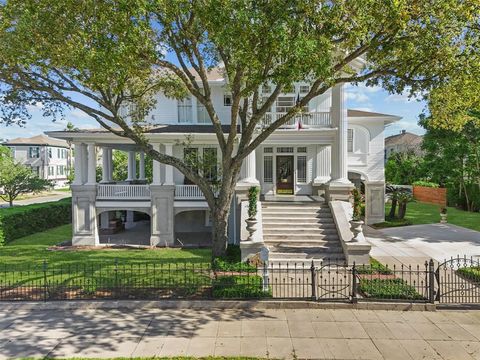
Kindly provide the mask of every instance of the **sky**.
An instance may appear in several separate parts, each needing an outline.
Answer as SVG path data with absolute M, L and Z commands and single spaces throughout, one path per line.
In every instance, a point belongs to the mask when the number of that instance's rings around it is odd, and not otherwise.
M 418 117 L 425 108 L 425 103 L 414 99 L 410 99 L 405 95 L 389 94 L 380 87 L 369 87 L 362 84 L 356 86 L 346 85 L 347 108 L 376 112 L 401 116 L 401 120 L 388 126 L 386 130 L 386 136 L 396 134 L 403 130 L 419 134 L 425 133 L 422 128 L 418 126 Z M 0 139 L 10 139 L 18 137 L 29 137 L 37 135 L 47 131 L 64 130 L 68 121 L 69 121 L 79 128 L 98 128 L 99 126 L 95 121 L 79 110 L 75 109 L 66 113 L 66 120 L 54 122 L 49 118 L 44 118 L 39 105 L 30 107 L 32 118 L 27 123 L 25 127 L 19 127 L 15 125 L 7 127 L 0 123 Z

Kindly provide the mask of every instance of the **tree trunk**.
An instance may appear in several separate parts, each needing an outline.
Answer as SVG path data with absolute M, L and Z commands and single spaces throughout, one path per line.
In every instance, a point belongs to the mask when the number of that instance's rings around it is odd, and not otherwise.
M 404 219 L 406 212 L 407 202 L 403 202 L 403 201 L 399 203 L 399 210 L 398 215 L 399 213 L 399 219 Z
M 391 208 L 389 214 L 389 218 L 394 220 L 396 211 L 397 204 L 397 200 L 396 198 L 392 198 Z
M 214 258 L 219 257 L 225 256 L 228 243 L 228 212 L 215 211 L 212 215 L 212 254 Z

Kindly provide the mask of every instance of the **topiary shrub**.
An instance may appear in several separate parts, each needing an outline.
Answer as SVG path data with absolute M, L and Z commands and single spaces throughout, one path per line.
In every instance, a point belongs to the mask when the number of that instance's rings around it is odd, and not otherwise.
M 4 245 L 16 239 L 20 238 L 58 226 L 71 223 L 72 219 L 71 206 L 71 198 L 66 198 L 59 201 L 0 209 L 0 244 Z

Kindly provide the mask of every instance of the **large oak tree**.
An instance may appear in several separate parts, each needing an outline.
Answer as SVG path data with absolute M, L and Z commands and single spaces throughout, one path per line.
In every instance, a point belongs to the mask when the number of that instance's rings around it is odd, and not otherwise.
M 176 168 L 201 188 L 212 211 L 214 255 L 224 254 L 227 241 L 227 219 L 242 161 L 272 133 L 288 121 L 312 99 L 337 84 L 366 81 L 368 85 L 380 85 L 392 93 L 409 89 L 414 93 L 422 92 L 446 79 L 470 46 L 470 37 L 465 35 L 478 20 L 479 9 L 478 0 L 365 0 L 359 1 L 337 0 L 98 0 L 7 0 L 0 8 L 0 79 L 3 102 L 1 120 L 7 124 L 20 123 L 29 119 L 28 104 L 43 103 L 45 115 L 58 117 L 66 107 L 80 109 L 115 134 L 133 139 L 152 158 Z M 158 90 L 178 99 L 189 93 L 205 106 L 214 129 L 221 155 L 221 182 L 214 186 L 187 162 L 155 151 L 143 135 L 143 118 L 155 104 L 154 95 Z M 212 98 L 207 71 L 222 62 L 232 99 L 230 132 L 224 135 Z M 286 114 L 267 126 L 259 127 L 263 117 L 283 89 L 296 81 L 311 82 L 310 91 Z M 263 84 L 272 84 L 272 92 L 265 97 L 259 92 Z M 135 112 L 126 117 L 121 108 L 131 103 Z M 361 58 L 364 66 L 352 66 L 352 61 Z M 241 137 L 238 141 L 237 125 L 241 125 Z

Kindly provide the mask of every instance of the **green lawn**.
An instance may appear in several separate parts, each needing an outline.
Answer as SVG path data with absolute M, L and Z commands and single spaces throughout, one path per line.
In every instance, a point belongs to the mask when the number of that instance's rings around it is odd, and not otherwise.
M 432 224 L 440 222 L 440 206 L 426 203 L 419 202 L 415 201 L 410 203 L 407 205 L 406 222 L 396 220 L 392 221 L 388 221 L 375 225 L 375 227 L 380 228 L 407 225 Z M 457 209 L 453 207 L 448 207 L 447 213 L 448 217 L 448 223 L 474 230 L 480 231 L 480 213 L 476 212 L 469 212 Z M 390 204 L 386 204 L 386 214 L 388 214 L 390 210 Z
M 148 261 L 152 261 L 164 263 L 179 262 L 210 262 L 212 252 L 208 249 L 134 249 L 113 249 L 58 251 L 47 250 L 49 246 L 55 245 L 67 240 L 71 239 L 71 224 L 57 227 L 44 232 L 38 233 L 15 240 L 0 248 L 0 264 L 39 263 L 46 259 L 49 263 L 62 264 L 92 262 L 102 263 L 103 262 L 112 262 L 116 259 L 122 263 L 135 263 Z

